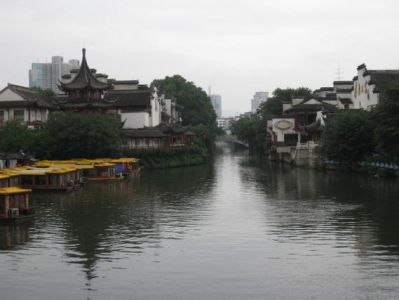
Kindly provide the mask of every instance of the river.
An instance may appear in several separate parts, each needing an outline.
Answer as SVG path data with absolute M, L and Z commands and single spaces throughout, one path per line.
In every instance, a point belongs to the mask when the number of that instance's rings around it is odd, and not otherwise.
M 276 164 L 252 161 L 245 152 L 236 152 L 224 145 L 219 145 L 215 161 L 209 165 L 154 171 L 144 170 L 140 178 L 129 178 L 123 181 L 104 184 L 90 184 L 79 190 L 68 193 L 34 193 L 30 199 L 37 213 L 33 221 L 13 226 L 0 225 L 0 299 L 393 299 L 399 297 L 399 183 L 397 179 L 377 179 L 364 175 L 315 171 Z

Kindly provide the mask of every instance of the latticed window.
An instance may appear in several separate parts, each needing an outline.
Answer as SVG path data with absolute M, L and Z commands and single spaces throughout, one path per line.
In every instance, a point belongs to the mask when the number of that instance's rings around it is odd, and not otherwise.
M 14 120 L 20 121 L 24 121 L 24 110 L 14 110 Z
M 4 123 L 4 111 L 0 111 L 0 125 L 1 127 Z

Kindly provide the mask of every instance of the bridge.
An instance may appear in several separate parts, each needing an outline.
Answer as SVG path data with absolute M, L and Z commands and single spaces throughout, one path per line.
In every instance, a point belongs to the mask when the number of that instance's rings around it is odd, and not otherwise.
M 237 145 L 245 148 L 249 148 L 249 147 L 248 143 L 246 143 L 240 140 L 234 135 L 224 135 L 224 136 L 217 137 L 219 141 L 223 141 L 228 143 Z

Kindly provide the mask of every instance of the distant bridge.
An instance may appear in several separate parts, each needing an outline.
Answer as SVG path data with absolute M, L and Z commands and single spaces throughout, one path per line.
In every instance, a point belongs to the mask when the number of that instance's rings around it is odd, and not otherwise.
M 218 140 L 227 142 L 228 143 L 234 144 L 245 148 L 249 148 L 249 147 L 248 143 L 246 143 L 238 139 L 237 138 L 235 135 L 223 135 L 225 136 L 218 137 Z

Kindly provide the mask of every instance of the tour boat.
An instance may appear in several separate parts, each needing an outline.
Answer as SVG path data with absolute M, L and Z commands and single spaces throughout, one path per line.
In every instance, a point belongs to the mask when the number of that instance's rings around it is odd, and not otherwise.
M 47 168 L 41 167 L 43 168 L 31 168 L 18 172 L 21 177 L 21 186 L 25 188 L 29 188 L 35 190 L 44 190 L 65 191 L 73 189 L 80 186 L 80 172 L 78 169 L 70 167 L 51 167 Z
M 108 162 L 115 164 L 115 172 L 116 174 L 120 174 L 124 176 L 134 175 L 135 176 L 139 175 L 139 171 L 140 171 L 138 164 L 138 159 L 134 158 L 119 158 L 115 159 L 109 159 Z
M 119 180 L 123 179 L 123 176 L 117 175 L 116 176 L 115 169 L 115 164 L 111 163 L 103 162 L 95 162 L 93 166 L 94 166 L 94 169 L 90 169 L 84 170 L 84 177 L 86 177 L 88 181 L 92 182 L 101 181 Z
M 29 189 L 25 189 L 17 187 L 4 187 L 0 189 L 0 223 L 10 223 L 29 218 L 33 216 L 33 209 L 29 207 L 29 194 L 33 190 Z

